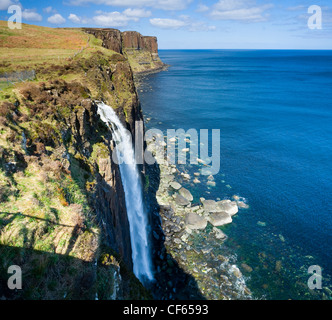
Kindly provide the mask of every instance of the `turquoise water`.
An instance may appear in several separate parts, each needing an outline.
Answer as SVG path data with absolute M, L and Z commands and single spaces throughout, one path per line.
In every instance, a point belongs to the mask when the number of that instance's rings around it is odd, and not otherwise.
M 221 129 L 221 172 L 215 176 L 216 187 L 207 187 L 207 177 L 200 177 L 201 185 L 187 185 L 196 197 L 203 196 L 207 199 L 229 198 L 236 194 L 245 198 L 251 208 L 239 211 L 232 224 L 222 229 L 229 237 L 226 243 L 238 255 L 238 265 L 246 276 L 247 283 L 256 298 L 277 299 L 319 299 L 330 296 L 332 268 L 332 212 L 329 198 L 332 192 L 332 51 L 208 50 L 176 51 L 166 50 L 160 52 L 161 59 L 171 66 L 168 71 L 146 76 L 143 80 L 144 86 L 138 91 L 145 118 L 151 118 L 147 128 L 172 129 Z M 322 290 L 309 291 L 307 284 L 310 275 L 307 271 L 310 265 L 319 265 L 322 269 Z M 191 174 L 198 169 L 194 166 L 187 166 L 186 170 Z M 240 265 L 247 263 L 252 269 L 251 273 Z

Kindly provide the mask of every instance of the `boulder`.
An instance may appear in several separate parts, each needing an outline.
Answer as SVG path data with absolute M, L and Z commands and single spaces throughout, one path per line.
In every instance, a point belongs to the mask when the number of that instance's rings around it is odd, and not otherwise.
M 236 201 L 227 200 L 224 200 L 217 202 L 217 204 L 218 207 L 220 212 L 221 211 L 226 212 L 231 215 L 231 216 L 236 214 L 237 212 L 238 214 L 238 207 Z
M 243 201 L 237 201 L 237 203 L 238 207 L 244 209 L 248 209 L 249 207 L 250 206 Z
M 206 228 L 207 224 L 207 220 L 203 217 L 195 213 L 191 212 L 186 216 L 185 223 L 187 228 L 192 229 L 197 229 L 201 230 Z
M 212 231 L 216 238 L 217 239 L 226 239 L 227 237 L 225 233 L 216 227 L 213 227 Z
M 190 204 L 190 201 L 183 197 L 182 195 L 178 194 L 175 197 L 175 201 L 176 205 L 181 206 L 186 206 Z
M 172 187 L 174 190 L 178 190 L 181 189 L 182 185 L 175 181 L 173 181 L 169 184 L 171 188 Z
M 216 186 L 216 182 L 214 181 L 210 181 L 210 179 L 207 183 L 207 186 L 214 187 Z
M 181 175 L 184 179 L 189 180 L 190 180 L 190 175 L 186 173 L 181 173 Z
M 203 208 L 206 214 L 207 213 L 216 212 L 220 211 L 220 210 L 217 205 L 216 201 L 212 200 L 202 200 Z
M 232 222 L 232 219 L 230 214 L 226 212 L 214 212 L 216 213 L 212 213 L 208 218 L 209 222 L 214 226 L 216 227 L 218 226 L 222 226 L 226 224 L 228 224 Z
M 193 197 L 190 191 L 182 187 L 179 191 L 179 194 L 189 201 L 191 201 L 189 202 L 193 201 Z

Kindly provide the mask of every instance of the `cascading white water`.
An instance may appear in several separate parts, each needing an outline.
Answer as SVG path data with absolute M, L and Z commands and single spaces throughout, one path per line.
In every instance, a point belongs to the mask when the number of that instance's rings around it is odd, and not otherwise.
M 139 173 L 137 169 L 131 135 L 124 127 L 113 109 L 109 106 L 99 101 L 98 106 L 98 113 L 101 119 L 111 130 L 117 142 L 116 152 L 119 163 L 122 182 L 125 194 L 125 198 L 130 231 L 134 274 L 142 281 L 149 280 L 153 280 L 152 264 L 150 255 L 150 251 L 147 232 L 148 228 L 148 222 L 147 215 L 144 208 L 143 202 L 142 187 Z

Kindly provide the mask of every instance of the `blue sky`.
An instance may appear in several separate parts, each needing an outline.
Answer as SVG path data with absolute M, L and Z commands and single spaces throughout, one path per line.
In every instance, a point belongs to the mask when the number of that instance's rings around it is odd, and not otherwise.
M 135 30 L 140 32 L 144 35 L 157 35 L 160 49 L 332 49 L 332 0 L 209 0 L 205 1 L 199 0 L 71 0 L 55 1 L 27 0 L 0 0 L 0 20 L 6 20 L 12 15 L 7 12 L 8 5 L 16 4 L 21 6 L 23 14 L 23 22 L 42 26 L 55 27 L 108 27 L 123 30 Z M 307 12 L 311 4 L 320 6 L 322 14 L 322 29 L 309 29 L 308 24 L 308 18 L 313 15 Z

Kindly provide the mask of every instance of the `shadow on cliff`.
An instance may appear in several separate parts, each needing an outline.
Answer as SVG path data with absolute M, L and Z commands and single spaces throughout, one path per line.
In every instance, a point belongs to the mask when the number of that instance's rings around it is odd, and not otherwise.
M 156 163 L 153 165 L 145 165 L 145 173 L 149 180 L 149 185 L 145 189 L 145 200 L 150 214 L 151 236 L 150 240 L 153 244 L 152 249 L 152 254 L 155 270 L 155 283 L 149 288 L 152 292 L 155 299 L 166 300 L 204 300 L 205 298 L 201 293 L 198 287 L 196 280 L 182 269 L 177 262 L 167 251 L 165 244 L 165 235 L 161 226 L 160 207 L 156 198 L 156 193 L 159 187 L 160 181 L 160 166 Z

